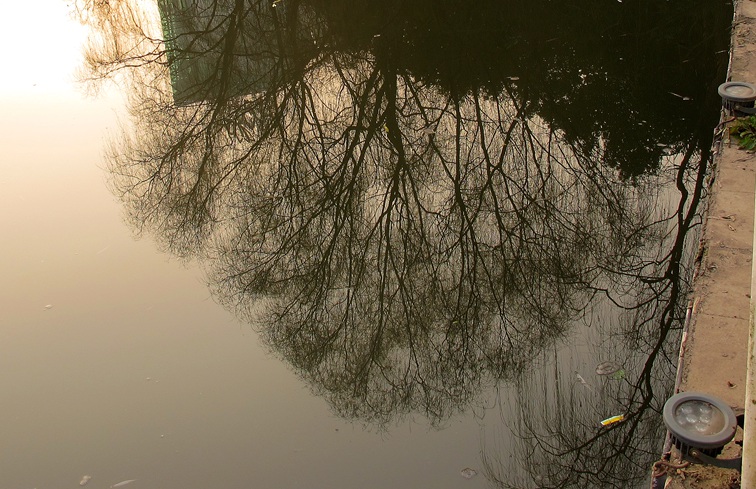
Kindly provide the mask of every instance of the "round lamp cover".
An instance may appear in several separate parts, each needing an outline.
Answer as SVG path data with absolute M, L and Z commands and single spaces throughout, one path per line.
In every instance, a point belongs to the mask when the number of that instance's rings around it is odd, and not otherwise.
M 710 395 L 696 392 L 684 392 L 671 397 L 664 405 L 663 416 L 665 424 L 669 430 L 677 439 L 693 448 L 707 449 L 721 447 L 728 443 L 734 437 L 737 426 L 737 421 L 733 410 L 720 399 Z
M 746 82 L 727 82 L 722 84 L 718 88 L 718 93 L 723 99 L 738 102 L 751 102 L 756 100 L 756 86 Z

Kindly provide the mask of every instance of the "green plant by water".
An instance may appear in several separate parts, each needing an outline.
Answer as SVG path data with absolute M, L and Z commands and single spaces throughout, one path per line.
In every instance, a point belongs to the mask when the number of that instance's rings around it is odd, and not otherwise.
M 730 134 L 736 136 L 738 139 L 739 147 L 749 151 L 756 151 L 756 115 L 751 116 L 738 119 L 730 129 Z

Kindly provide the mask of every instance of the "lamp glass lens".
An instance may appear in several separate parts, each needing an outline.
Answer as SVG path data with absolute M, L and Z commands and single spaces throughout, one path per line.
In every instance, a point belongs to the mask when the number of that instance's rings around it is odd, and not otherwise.
M 682 428 L 696 434 L 703 435 L 713 435 L 718 433 L 724 429 L 725 425 L 725 416 L 719 409 L 706 401 L 698 400 L 689 400 L 681 403 L 677 408 L 675 412 L 675 419 Z

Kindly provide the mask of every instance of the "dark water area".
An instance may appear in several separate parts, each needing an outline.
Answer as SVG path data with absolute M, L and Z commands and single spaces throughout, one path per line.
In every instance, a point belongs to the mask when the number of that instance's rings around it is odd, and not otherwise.
M 69 480 L 99 469 L 88 485 L 100 487 L 135 478 L 133 488 L 382 487 L 647 488 L 651 465 L 661 453 L 664 436 L 661 407 L 674 388 L 679 341 L 688 303 L 720 105 L 716 88 L 726 77 L 732 4 L 697 1 L 433 2 L 162 0 L 156 2 L 79 0 L 71 8 L 90 33 L 80 74 L 93 89 L 114 83 L 125 99 L 126 114 L 108 134 L 102 173 L 130 232 L 143 239 L 138 261 L 119 260 L 120 271 L 107 276 L 130 277 L 145 302 L 138 308 L 99 301 L 112 324 L 91 312 L 101 347 L 91 363 L 73 369 L 98 396 L 96 402 L 75 388 L 58 394 L 72 414 L 62 424 L 100 433 L 79 446 Z M 0 467 L 0 487 L 46 487 L 63 476 L 55 463 L 39 483 L 19 469 L 50 458 L 26 446 Z M 90 263 L 80 273 L 101 276 L 106 265 Z M 92 376 L 105 362 L 114 368 L 110 375 Z M 62 433 L 49 445 L 68 444 L 72 434 Z M 10 339 L 17 320 L 0 321 Z M 38 419 L 19 410 L 20 427 Z M 162 256 L 187 268 L 163 269 Z M 82 415 L 77 399 L 88 399 L 90 416 Z M 5 438 L 24 446 L 21 430 Z M 44 337 L 23 340 L 31 351 Z M 48 420 L 55 403 L 37 415 Z M 79 335 L 56 340 L 71 346 Z

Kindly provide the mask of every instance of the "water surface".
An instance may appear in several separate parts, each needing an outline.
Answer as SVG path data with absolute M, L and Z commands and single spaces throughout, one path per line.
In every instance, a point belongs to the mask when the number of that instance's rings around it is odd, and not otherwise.
M 642 487 L 664 439 L 659 410 L 674 384 L 674 362 L 692 269 L 713 129 L 718 120 L 717 84 L 724 78 L 730 9 L 692 1 L 650 6 L 634 2 L 552 4 L 310 2 L 80 2 L 78 14 L 88 23 L 87 65 L 70 53 L 65 71 L 78 66 L 84 76 L 114 78 L 97 99 L 85 98 L 51 65 L 46 75 L 3 86 L 2 140 L 3 313 L 0 319 L 0 383 L 6 398 L 0 488 L 76 486 L 86 473 L 93 488 L 136 479 L 129 487 L 324 487 Z M 83 35 L 53 1 L 48 26 L 66 26 L 72 51 Z M 602 428 L 599 421 L 620 413 L 626 421 Z M 42 43 L 26 59 L 51 56 Z M 595 369 L 607 361 L 620 369 L 605 375 Z

